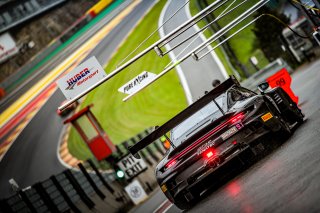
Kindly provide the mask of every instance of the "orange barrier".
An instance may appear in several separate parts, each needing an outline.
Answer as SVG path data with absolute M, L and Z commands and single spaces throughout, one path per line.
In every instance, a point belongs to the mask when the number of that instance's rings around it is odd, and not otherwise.
M 278 87 L 278 86 L 282 88 L 290 97 L 297 105 L 298 103 L 298 96 L 295 95 L 292 90 L 290 86 L 292 81 L 291 77 L 286 68 L 284 68 L 282 69 L 273 75 L 269 77 L 266 81 L 268 82 L 271 88 Z

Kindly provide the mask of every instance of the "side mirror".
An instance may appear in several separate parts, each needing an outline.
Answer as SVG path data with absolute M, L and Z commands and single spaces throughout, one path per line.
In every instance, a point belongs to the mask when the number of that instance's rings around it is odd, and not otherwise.
M 269 83 L 268 82 L 264 82 L 262 83 L 257 86 L 260 92 L 263 93 L 269 88 Z

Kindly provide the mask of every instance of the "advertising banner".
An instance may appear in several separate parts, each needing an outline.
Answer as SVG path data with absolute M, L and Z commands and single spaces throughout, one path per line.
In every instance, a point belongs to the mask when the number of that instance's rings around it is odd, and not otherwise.
M 132 79 L 127 83 L 118 89 L 118 91 L 129 95 L 136 92 L 137 91 L 145 85 L 152 81 L 157 75 L 153 73 L 145 71 Z
M 5 33 L 1 35 L 0 36 L 0 63 L 1 63 L 7 60 L 11 57 L 15 55 L 19 52 L 19 49 L 17 47 L 15 42 L 9 33 Z
M 81 64 L 72 71 L 67 74 L 63 77 L 58 80 L 57 83 L 58 86 L 67 99 L 70 100 L 77 96 L 80 93 L 89 88 L 93 85 L 98 82 L 102 79 L 106 77 L 106 74 L 104 70 L 95 57 L 93 56 Z

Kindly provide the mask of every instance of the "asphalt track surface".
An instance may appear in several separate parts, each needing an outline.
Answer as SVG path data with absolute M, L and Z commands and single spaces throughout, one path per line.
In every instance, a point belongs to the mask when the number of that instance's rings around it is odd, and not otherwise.
M 21 133 L 4 157 L 0 163 L 0 197 L 6 197 L 12 194 L 8 181 L 10 178 L 14 178 L 22 188 L 23 188 L 49 177 L 53 174 L 59 173 L 65 169 L 58 160 L 57 155 L 57 150 L 58 142 L 63 126 L 63 119 L 59 117 L 56 113 L 57 108 L 65 98 L 58 89 L 35 116 Z M 121 42 L 135 25 L 143 15 L 154 2 L 153 0 L 144 0 L 106 36 L 98 46 L 92 51 L 88 57 L 95 55 L 102 64 L 106 62 Z M 61 52 L 62 55 L 57 56 L 58 62 L 68 56 L 72 50 Z M 44 72 L 50 71 L 54 65 L 47 65 Z M 30 88 L 29 83 L 26 88 Z M 20 89 L 25 91 L 25 87 Z M 31 85 L 35 82 L 30 82 Z
M 203 96 L 205 91 L 210 91 L 212 88 L 212 82 L 214 79 L 218 79 L 222 81 L 226 78 L 225 72 L 223 67 L 219 66 L 219 63 L 221 63 L 218 58 L 214 58 L 213 53 L 209 54 L 200 61 L 196 61 L 191 57 L 186 60 L 180 64 L 180 66 L 183 72 L 190 90 L 192 99 L 194 101 Z M 165 35 L 166 35 L 174 30 L 186 21 L 190 19 L 189 14 L 188 4 L 183 8 L 164 25 L 163 29 Z M 174 57 L 178 59 L 178 60 L 198 46 L 204 42 L 204 36 L 203 38 L 195 36 L 177 48 L 173 50 Z M 163 22 L 167 20 L 180 8 L 188 1 L 184 0 L 169 0 L 163 12 L 163 17 Z M 195 27 L 191 27 L 168 44 L 171 48 L 187 38 L 197 32 Z M 206 52 L 208 49 L 206 47 Z M 183 51 L 182 55 L 180 53 Z
M 320 64 L 320 60 L 318 60 L 302 67 L 292 75 L 292 88 L 295 94 L 299 96 L 299 103 L 307 119 L 304 124 L 300 126 L 288 140 L 271 150 L 267 151 L 263 157 L 248 168 L 236 171 L 236 174 L 230 177 L 219 187 L 214 189 L 210 189 L 189 212 L 242 212 L 246 213 L 257 212 L 320 212 L 320 207 L 319 203 L 320 199 L 320 144 L 319 140 L 320 136 L 320 95 L 319 88 L 320 74 L 319 70 Z M 182 212 L 177 207 L 173 206 L 166 212 Z
M 290 138 L 283 143 L 279 143 L 274 149 L 267 150 L 261 158 L 248 168 L 244 168 L 236 171 L 235 174 L 229 177 L 217 188 L 209 189 L 192 208 L 187 212 L 242 212 L 246 213 L 257 212 L 320 212 L 320 144 L 319 140 L 320 136 L 320 88 L 319 84 L 320 78 L 320 59 L 309 64 L 299 68 L 292 76 L 292 82 L 291 86 L 295 94 L 299 96 L 299 103 L 306 116 L 306 122 L 298 128 Z M 193 99 L 199 95 L 208 87 L 208 83 L 201 84 L 197 83 L 198 78 L 206 79 L 212 79 L 212 68 L 206 68 L 205 71 L 197 67 L 190 69 L 192 65 L 185 66 L 181 64 L 183 70 L 188 80 Z M 134 212 L 152 212 L 162 204 L 166 203 L 166 199 L 160 190 L 151 199 L 142 206 L 134 210 Z M 179 6 L 175 4 L 182 5 L 184 1 L 172 1 L 167 11 L 168 15 L 172 13 Z M 183 212 L 172 204 L 171 207 L 162 209 L 160 212 Z M 176 23 L 181 23 L 186 20 L 184 16 L 180 14 L 179 19 L 172 22 Z M 188 68 L 192 71 L 197 70 L 196 74 L 189 78 Z M 167 31 L 172 30 L 176 25 L 170 27 Z

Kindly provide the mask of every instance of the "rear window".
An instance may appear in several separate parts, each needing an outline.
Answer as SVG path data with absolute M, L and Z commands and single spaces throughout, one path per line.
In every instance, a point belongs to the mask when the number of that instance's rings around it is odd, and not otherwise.
M 196 127 L 194 126 L 201 126 L 208 123 L 209 121 L 213 121 L 221 117 L 223 114 L 219 109 L 217 105 L 212 101 L 201 109 L 192 115 L 182 122 L 172 130 L 170 135 L 172 140 L 175 141 L 184 135 L 188 136 L 191 135 L 192 131 L 190 131 Z M 221 109 L 225 109 L 224 103 L 225 95 L 222 95 L 215 99 L 217 104 L 219 105 Z M 174 144 L 177 146 L 180 144 Z M 196 132 L 194 129 L 194 133 Z

